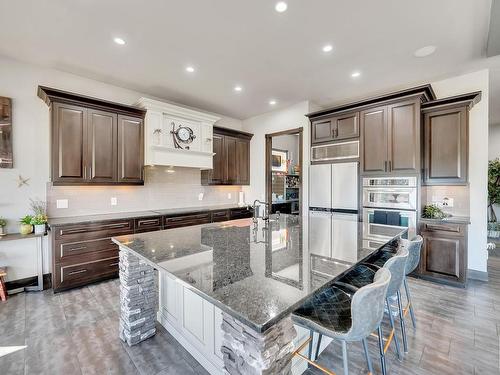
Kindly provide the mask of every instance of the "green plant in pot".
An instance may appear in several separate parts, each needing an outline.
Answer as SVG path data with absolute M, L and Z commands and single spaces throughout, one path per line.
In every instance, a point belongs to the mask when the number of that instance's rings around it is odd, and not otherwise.
M 44 234 L 46 230 L 47 216 L 42 214 L 38 214 L 38 215 L 33 216 L 31 220 L 31 223 L 34 227 L 34 233 L 37 234 Z
M 424 205 L 423 214 L 422 216 L 425 218 L 434 219 L 442 219 L 447 217 L 447 214 L 442 211 L 436 204 L 430 204 L 425 206 Z
M 7 222 L 4 218 L 0 217 L 0 236 L 2 236 L 6 235 L 5 231 L 5 227 L 7 223 Z
M 497 222 L 497 218 L 494 209 L 494 205 L 500 204 L 500 159 L 489 160 L 488 169 L 488 222 Z
M 44 234 L 46 231 L 46 224 L 48 220 L 46 213 L 46 203 L 43 201 L 30 199 L 30 205 L 33 212 L 31 223 L 34 227 L 35 234 Z
M 32 215 L 27 215 L 20 219 L 20 226 L 19 231 L 22 235 L 26 235 L 32 233 L 33 229 L 32 221 L 33 217 Z

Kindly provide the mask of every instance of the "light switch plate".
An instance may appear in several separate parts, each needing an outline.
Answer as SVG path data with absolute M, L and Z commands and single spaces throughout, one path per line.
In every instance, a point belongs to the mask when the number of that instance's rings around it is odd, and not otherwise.
M 112 206 L 116 206 L 117 204 L 117 198 L 115 197 L 111 197 L 110 202 Z
M 231 199 L 232 198 L 232 194 L 231 193 L 227 193 L 227 199 Z
M 202 201 L 204 197 L 204 193 L 199 193 L 198 196 L 198 200 L 201 201 Z
M 67 209 L 68 207 L 68 199 L 59 199 L 57 200 L 56 201 L 56 208 L 61 209 Z

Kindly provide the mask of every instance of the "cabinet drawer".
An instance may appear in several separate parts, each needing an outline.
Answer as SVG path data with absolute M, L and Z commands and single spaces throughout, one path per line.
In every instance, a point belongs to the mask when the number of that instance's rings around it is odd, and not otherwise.
M 135 223 L 134 227 L 136 232 L 144 232 L 157 230 L 161 230 L 163 226 L 163 217 L 159 216 L 155 217 L 151 217 L 135 219 Z
M 241 208 L 243 209 L 232 209 L 230 212 L 230 218 L 231 220 L 245 218 L 251 218 L 253 214 L 252 215 L 252 211 L 246 208 Z
M 219 222 L 226 221 L 230 220 L 230 214 L 228 210 L 223 210 L 225 211 L 218 211 L 212 212 L 212 222 Z
M 119 266 L 119 256 L 113 256 L 113 257 L 67 265 L 57 265 L 55 269 L 55 291 L 87 284 L 94 281 L 108 277 L 114 276 L 118 274 Z
M 55 228 L 55 239 L 63 241 L 75 241 L 92 239 L 96 239 L 131 233 L 134 229 L 134 225 L 133 220 L 121 220 L 117 221 L 108 221 L 89 224 L 71 225 Z
M 421 225 L 421 232 L 428 232 L 434 235 L 441 234 L 447 236 L 460 237 L 464 237 L 466 233 L 466 226 L 459 224 L 430 223 L 424 222 Z
M 175 228 L 194 225 L 209 223 L 211 222 L 211 217 L 210 213 L 206 213 L 202 214 L 197 214 L 165 218 L 165 229 Z
M 54 246 L 54 252 L 55 262 L 58 263 L 65 260 L 70 257 L 73 257 L 83 255 L 94 252 L 109 250 L 118 250 L 118 246 L 110 240 L 112 238 L 105 238 L 101 239 L 71 242 L 56 242 Z

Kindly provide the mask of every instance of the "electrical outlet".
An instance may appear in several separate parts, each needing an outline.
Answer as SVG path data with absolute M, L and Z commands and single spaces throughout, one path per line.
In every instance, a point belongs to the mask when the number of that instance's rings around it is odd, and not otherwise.
M 115 197 L 111 197 L 110 202 L 112 206 L 116 206 L 117 204 L 117 198 Z
M 56 208 L 61 209 L 67 209 L 68 207 L 68 199 L 59 199 L 57 200 L 56 201 Z
M 204 193 L 199 193 L 198 196 L 198 200 L 201 201 L 202 201 L 204 197 Z
M 231 199 L 232 198 L 232 194 L 231 193 L 227 193 L 227 199 Z

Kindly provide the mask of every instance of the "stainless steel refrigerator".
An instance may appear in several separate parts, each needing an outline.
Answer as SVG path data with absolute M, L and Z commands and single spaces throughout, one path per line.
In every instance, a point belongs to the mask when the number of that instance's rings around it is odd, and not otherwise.
M 359 168 L 357 162 L 350 162 L 346 163 L 324 164 L 311 165 L 309 171 L 309 248 L 315 253 L 334 258 L 336 254 L 347 248 L 353 248 L 348 246 L 352 241 L 357 241 L 358 204 L 359 200 L 358 193 Z

